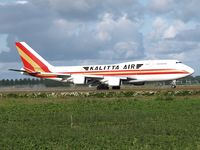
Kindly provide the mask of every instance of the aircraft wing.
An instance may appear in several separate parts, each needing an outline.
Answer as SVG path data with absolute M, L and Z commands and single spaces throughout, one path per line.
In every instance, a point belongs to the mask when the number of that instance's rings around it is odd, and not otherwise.
M 40 72 L 36 75 L 43 77 L 42 76 L 48 79 L 48 78 L 53 76 L 57 78 L 61 78 L 62 80 L 63 81 L 68 80 L 71 76 L 71 74 L 55 73 L 50 73 L 52 72 L 48 73 L 44 72 Z
M 83 75 L 77 74 L 71 74 L 55 73 L 43 73 L 45 74 L 41 74 L 46 76 L 50 75 L 49 76 L 53 75 L 54 77 L 54 74 L 57 78 L 61 78 L 62 80 L 60 81 L 67 82 L 65 81 L 69 82 L 73 82 L 75 84 L 85 84 L 83 83 L 90 84 L 95 84 L 101 82 L 102 79 L 105 79 L 102 77 L 90 75 L 85 75 L 81 74 Z
M 72 75 L 70 74 L 56 73 L 50 73 L 52 72 L 48 73 L 44 72 L 39 72 L 38 74 L 46 76 L 57 76 L 58 78 L 69 77 Z

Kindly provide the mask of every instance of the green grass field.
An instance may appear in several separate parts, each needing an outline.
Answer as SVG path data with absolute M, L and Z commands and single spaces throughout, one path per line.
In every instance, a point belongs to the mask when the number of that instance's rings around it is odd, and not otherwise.
M 0 149 L 148 149 L 146 150 L 153 149 L 200 149 L 200 95 L 189 96 L 179 96 L 163 98 L 158 96 L 112 97 L 80 97 L 48 98 L 0 98 Z

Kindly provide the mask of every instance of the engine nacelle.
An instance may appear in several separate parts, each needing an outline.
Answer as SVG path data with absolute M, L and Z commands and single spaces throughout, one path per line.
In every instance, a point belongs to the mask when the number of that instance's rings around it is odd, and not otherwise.
M 76 84 L 85 84 L 85 77 L 82 75 L 73 75 L 72 78 L 73 83 Z
M 120 86 L 121 82 L 120 78 L 116 77 L 106 77 L 101 81 L 105 80 L 107 82 L 104 82 L 110 86 Z

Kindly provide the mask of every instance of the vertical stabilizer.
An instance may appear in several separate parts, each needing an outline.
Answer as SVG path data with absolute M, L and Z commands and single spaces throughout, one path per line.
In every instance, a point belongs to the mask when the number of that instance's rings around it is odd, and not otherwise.
M 43 58 L 36 52 L 27 44 L 24 42 L 16 42 L 16 47 L 17 49 L 24 66 L 24 69 L 29 72 L 51 72 L 52 65 L 51 65 Z

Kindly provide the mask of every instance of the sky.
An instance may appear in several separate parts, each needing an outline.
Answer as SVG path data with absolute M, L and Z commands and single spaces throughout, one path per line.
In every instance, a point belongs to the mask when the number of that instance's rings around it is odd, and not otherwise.
M 127 61 L 158 59 L 177 59 L 190 66 L 195 69 L 195 75 L 200 75 L 200 9 L 200 0 L 107 0 L 40 0 L 0 0 L 0 79 L 7 78 L 20 78 L 27 77 L 15 72 L 8 71 L 9 68 L 21 69 L 22 65 L 15 46 L 15 41 L 25 41 L 41 55 L 53 65 L 65 66 L 70 65 L 76 65 L 117 63 Z

